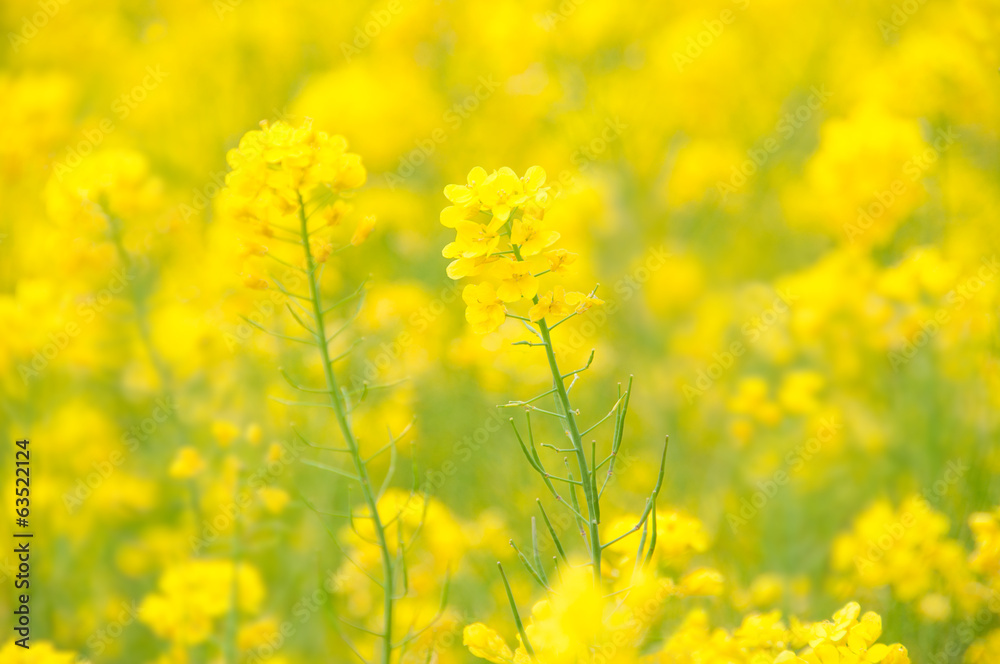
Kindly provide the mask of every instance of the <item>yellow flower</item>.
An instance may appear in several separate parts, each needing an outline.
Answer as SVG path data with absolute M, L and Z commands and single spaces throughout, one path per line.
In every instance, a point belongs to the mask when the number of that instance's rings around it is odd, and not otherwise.
M 516 303 L 526 299 L 533 302 L 528 307 L 528 320 L 535 321 L 581 313 L 604 302 L 592 293 L 566 292 L 562 285 L 555 285 L 553 289 L 539 298 L 539 276 L 564 273 L 577 256 L 563 249 L 548 249 L 561 237 L 558 232 L 544 227 L 542 220 L 551 200 L 544 185 L 547 176 L 541 167 L 533 166 L 519 179 L 511 168 L 504 167 L 487 175 L 483 169 L 472 169 L 466 185 L 449 185 L 444 192 L 453 205 L 442 210 L 441 223 L 456 230 L 455 240 L 444 247 L 442 256 L 453 259 L 446 269 L 451 280 L 484 275 L 493 281 L 488 290 L 483 290 L 482 284 L 473 291 L 466 290 L 467 316 L 480 332 L 494 331 L 507 315 L 500 302 Z M 474 220 L 480 211 L 489 211 L 493 217 L 484 224 Z
M 237 644 L 240 650 L 246 651 L 256 648 L 273 640 L 278 633 L 280 628 L 278 621 L 271 617 L 267 617 L 243 626 L 239 630 L 237 636 Z
M 688 573 L 681 579 L 678 593 L 684 596 L 721 596 L 724 586 L 724 577 L 716 570 L 708 568 L 701 568 Z
M 257 611 L 264 594 L 263 582 L 255 568 L 242 563 L 236 566 L 229 560 L 191 560 L 167 569 L 160 580 L 158 591 L 145 597 L 140 605 L 139 614 L 141 621 L 150 626 L 154 633 L 175 643 L 183 645 L 195 645 L 208 640 L 212 634 L 214 620 L 228 613 L 232 607 L 233 585 L 235 579 L 239 609 L 246 613 L 253 613 Z
M 440 214 L 440 221 L 443 226 L 450 228 L 455 228 L 459 222 L 472 220 L 480 212 L 478 202 L 474 205 L 470 206 L 450 206 L 443 209 Z M 448 185 L 451 186 L 459 186 L 457 185 Z
M 251 241 L 241 241 L 241 244 L 239 254 L 244 257 L 253 255 L 254 256 L 265 256 L 268 252 L 268 248 L 261 244 Z
M 228 447 L 240 432 L 236 425 L 226 420 L 215 420 L 211 426 L 211 433 L 221 447 Z
M 264 505 L 265 509 L 272 514 L 279 514 L 290 501 L 290 497 L 287 492 L 280 488 L 268 487 L 264 487 L 258 490 L 258 495 Z
M 859 623 L 850 629 L 847 642 L 848 646 L 855 652 L 861 651 L 877 641 L 881 634 L 882 630 L 881 619 L 879 615 L 873 612 L 866 612 Z
M 488 282 L 484 282 L 477 285 L 467 285 L 463 291 L 463 299 L 467 305 L 466 312 L 466 320 L 472 324 L 474 331 L 481 334 L 486 334 L 495 331 L 505 321 L 506 315 L 502 300 L 498 297 L 494 286 Z
M 479 196 L 484 209 L 490 209 L 494 217 L 503 222 L 507 221 L 513 209 L 525 201 L 527 197 L 524 192 L 524 184 L 512 169 L 504 167 L 488 176 L 478 187 Z
M 545 252 L 544 256 L 548 261 L 549 265 L 549 269 L 552 273 L 557 274 L 565 273 L 569 265 L 575 262 L 578 257 L 576 254 L 560 248 Z
M 198 474 L 204 469 L 205 465 L 204 461 L 198 451 L 192 447 L 188 446 L 180 449 L 168 469 L 168 473 L 171 477 L 179 479 L 188 479 Z
M 541 228 L 541 221 L 530 217 L 524 217 L 513 222 L 510 239 L 511 244 L 518 246 L 522 256 L 526 257 L 539 254 L 558 240 L 560 236 L 558 232 Z
M 509 647 L 498 633 L 482 623 L 475 623 L 466 626 L 463 631 L 463 644 L 469 649 L 470 653 L 479 658 L 487 660 L 496 664 L 506 664 L 512 661 L 513 654 Z
M 337 226 L 344 217 L 354 208 L 342 200 L 338 199 L 331 205 L 324 206 L 314 213 L 317 217 L 325 222 L 329 226 Z
M 487 268 L 501 258 L 497 256 L 479 256 L 467 258 L 458 258 L 450 263 L 446 271 L 449 278 L 456 280 L 470 276 L 476 276 L 480 274 Z
M 247 287 L 256 290 L 264 290 L 268 288 L 268 282 L 264 279 L 252 274 L 245 274 L 243 277 L 243 284 Z
M 357 246 L 363 243 L 370 235 L 374 228 L 376 220 L 374 216 L 368 215 L 358 225 L 351 239 L 351 243 L 353 246 Z
M 529 311 L 528 316 L 530 320 L 535 321 L 541 320 L 548 317 L 556 318 L 560 318 L 570 314 L 574 309 L 566 301 L 566 293 L 562 286 L 557 285 L 553 290 L 541 296 L 538 301 Z
M 604 301 L 595 296 L 573 291 L 566 294 L 566 302 L 569 306 L 574 307 L 575 313 L 583 313 L 595 306 L 603 305 Z
M 263 429 L 259 424 L 254 422 L 248 425 L 245 431 L 245 435 L 248 441 L 253 445 L 259 445 L 263 433 Z
M 474 222 L 462 221 L 456 227 L 457 235 L 455 241 L 445 246 L 442 255 L 447 258 L 470 258 L 488 256 L 495 251 L 500 241 L 500 236 L 495 228 Z
M 535 165 L 528 168 L 525 175 L 521 179 L 524 194 L 528 196 L 537 196 L 538 193 L 546 190 L 542 187 L 546 180 L 546 172 L 539 166 Z
M 232 170 L 226 175 L 226 186 L 219 200 L 220 211 L 244 229 L 265 238 L 280 238 L 287 241 L 280 233 L 296 233 L 301 223 L 300 214 L 307 204 L 317 203 L 309 217 L 328 227 L 337 226 L 351 207 L 339 199 L 330 205 L 322 204 L 345 189 L 356 189 L 364 184 L 367 174 L 359 155 L 347 152 L 347 141 L 342 137 L 315 130 L 309 119 L 297 127 L 283 122 L 261 123 L 261 129 L 246 133 L 241 139 L 238 147 L 227 154 L 227 160 Z M 282 256 L 277 246 L 265 246 L 245 241 L 239 256 L 248 258 L 270 254 L 279 262 L 297 264 L 304 256 Z M 315 238 L 310 244 L 315 259 L 322 262 L 333 252 L 333 243 Z M 364 219 L 351 238 L 351 244 L 358 245 L 368 237 L 374 225 L 373 219 Z M 262 289 L 268 285 L 253 269 L 245 267 L 244 284 L 251 288 Z
M 494 273 L 500 281 L 497 290 L 498 297 L 505 302 L 512 302 L 525 298 L 532 299 L 538 292 L 538 280 L 533 274 L 529 263 L 522 261 L 501 260 L 497 262 Z
M 310 251 L 314 259 L 318 263 L 322 263 L 326 261 L 333 251 L 334 247 L 327 239 L 321 238 L 310 238 Z
M 451 184 L 446 186 L 444 190 L 445 196 L 457 206 L 466 207 L 479 204 L 479 188 L 483 181 L 487 179 L 487 172 L 481 167 L 475 167 L 468 173 L 466 185 Z
M 882 664 L 910 664 L 910 660 L 907 649 L 900 644 L 894 644 L 889 646 L 889 651 L 882 660 Z
M 574 313 L 583 313 L 593 306 L 604 304 L 602 300 L 591 295 L 573 291 L 567 293 L 562 286 L 557 285 L 553 290 L 540 297 L 538 301 L 529 311 L 528 317 L 534 322 L 545 318 L 561 318 Z
M 31 642 L 29 649 L 22 648 L 11 639 L 0 651 L 0 662 L 7 664 L 87 664 L 87 662 L 78 657 L 73 652 L 59 651 L 49 642 Z
M 860 610 L 860 605 L 855 602 L 850 602 L 833 615 L 833 621 L 826 621 L 812 625 L 810 645 L 815 648 L 824 643 L 840 644 L 846 637 L 850 628 L 854 625 Z

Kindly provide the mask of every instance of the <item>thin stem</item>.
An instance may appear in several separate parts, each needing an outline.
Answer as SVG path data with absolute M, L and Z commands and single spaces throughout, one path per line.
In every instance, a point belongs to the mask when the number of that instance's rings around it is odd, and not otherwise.
M 323 368 L 330 399 L 340 429 L 351 456 L 371 518 L 382 560 L 383 576 L 383 632 L 381 638 L 381 664 L 390 664 L 392 652 L 392 629 L 394 593 L 394 575 L 393 558 L 382 521 L 377 509 L 377 501 L 370 481 L 367 467 L 362 459 L 358 443 L 349 423 L 346 406 L 334 372 L 327 343 L 323 313 L 322 297 L 315 269 L 316 265 L 310 249 L 308 224 L 303 200 L 299 193 L 299 211 L 302 245 L 305 252 L 311 302 L 316 323 L 316 345 L 321 355 Z
M 544 318 L 536 322 L 540 339 L 544 345 L 555 392 L 555 400 L 567 427 L 567 432 L 573 447 L 580 472 L 580 476 L 588 512 L 587 527 L 590 535 L 587 539 L 589 543 L 595 586 L 601 586 L 601 565 L 602 549 L 599 530 L 599 510 L 597 493 L 594 489 L 594 481 L 591 475 L 594 471 L 590 468 L 579 428 L 576 421 L 575 412 L 571 405 L 563 376 L 557 362 L 549 328 Z M 514 254 L 518 261 L 522 260 L 519 246 L 511 244 Z M 538 300 L 537 294 L 532 300 L 537 304 Z
M 152 340 L 152 330 L 149 322 L 146 296 L 140 292 L 134 281 L 136 276 L 130 275 L 132 281 L 128 285 L 129 296 L 135 311 L 136 326 L 142 343 L 160 379 L 162 388 L 167 391 L 171 391 L 172 377 L 169 367 L 159 354 Z M 125 247 L 121 231 L 122 222 L 109 211 L 106 205 L 99 208 L 109 225 L 110 235 L 118 257 L 128 272 L 134 267 L 134 261 Z
M 587 504 L 589 537 L 595 584 L 601 584 L 601 544 L 598 524 L 599 520 L 596 494 L 593 490 L 593 481 L 582 439 L 575 417 L 575 412 L 570 403 L 564 380 L 556 359 L 549 329 L 543 319 L 537 322 L 545 347 L 546 353 L 556 392 L 556 402 L 566 422 L 569 436 L 573 446 L 580 471 L 584 495 Z

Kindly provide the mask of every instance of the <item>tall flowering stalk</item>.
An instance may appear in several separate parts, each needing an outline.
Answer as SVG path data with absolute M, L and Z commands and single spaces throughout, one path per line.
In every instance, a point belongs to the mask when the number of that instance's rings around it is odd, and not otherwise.
M 658 643 L 651 633 L 667 598 L 718 594 L 722 576 L 711 570 L 695 570 L 676 585 L 668 578 L 658 578 L 651 563 L 657 543 L 657 498 L 663 483 L 667 446 L 663 447 L 658 478 L 637 521 L 616 537 L 601 539 L 601 501 L 620 451 L 632 380 L 608 413 L 583 430 L 569 396 L 572 382 L 592 364 L 593 352 L 585 367 L 566 373 L 559 367 L 551 335 L 564 322 L 602 303 L 594 293 L 568 292 L 560 283 L 541 294 L 540 279 L 563 274 L 576 256 L 554 246 L 560 235 L 546 226 L 544 218 L 552 200 L 544 186 L 545 174 L 537 165 L 520 178 L 508 167 L 489 174 L 481 168 L 472 169 L 466 185 L 449 185 L 444 192 L 453 205 L 442 210 L 441 223 L 456 230 L 456 240 L 445 247 L 449 277 L 477 280 L 463 289 L 467 319 L 480 334 L 495 331 L 509 318 L 520 321 L 533 337 L 514 343 L 543 349 L 552 379 L 552 388 L 529 399 L 504 405 L 526 409 L 526 437 L 514 425 L 515 436 L 530 466 L 540 475 L 546 488 L 575 518 L 590 558 L 581 564 L 562 542 L 539 500 L 542 519 L 559 554 L 555 562 L 559 574 L 550 580 L 541 558 L 536 524 L 533 518 L 531 557 L 515 547 L 521 562 L 546 595 L 533 606 L 528 625 L 522 620 L 505 571 L 500 571 L 521 643 L 513 651 L 498 633 L 480 622 L 466 626 L 463 641 L 473 655 L 497 664 L 578 664 L 607 661 L 629 664 L 658 661 L 719 661 L 747 664 L 778 662 L 790 664 L 909 664 L 907 651 L 901 644 L 881 645 L 881 618 L 871 611 L 861 616 L 859 604 L 852 602 L 836 613 L 832 621 L 785 626 L 778 612 L 748 615 L 731 637 L 724 631 L 709 632 L 703 611 L 694 611 L 669 640 Z M 535 441 L 530 418 L 532 411 L 558 419 L 570 444 L 567 448 Z M 617 557 L 611 574 L 602 574 L 604 551 L 641 530 L 636 556 Z M 600 461 L 595 440 L 587 450 L 582 438 L 613 418 L 610 442 Z M 566 461 L 566 475 L 549 472 L 538 446 L 575 458 L 575 466 Z M 675 547 L 692 534 L 689 527 L 679 528 L 675 513 L 669 544 Z M 613 578 L 624 559 L 632 568 L 632 574 Z M 554 412 L 535 405 L 548 396 L 556 402 Z
M 508 167 L 489 173 L 478 166 L 469 173 L 466 185 L 448 185 L 444 193 L 452 204 L 441 212 L 441 223 L 456 230 L 456 238 L 443 249 L 443 256 L 453 259 L 446 271 L 451 278 L 476 280 L 463 289 L 467 320 L 477 333 L 491 333 L 510 318 L 520 321 L 533 337 L 515 343 L 541 349 L 552 377 L 552 388 L 529 399 L 504 405 L 526 409 L 526 437 L 512 421 L 516 438 L 528 462 L 557 501 L 572 513 L 586 546 L 595 589 L 603 588 L 602 561 L 604 550 L 629 534 L 643 530 L 635 565 L 638 571 L 648 564 L 656 545 L 656 500 L 663 481 L 666 445 L 664 449 L 657 481 L 635 526 L 623 535 L 607 541 L 601 540 L 601 499 L 612 475 L 623 439 L 624 423 L 631 391 L 631 380 L 609 412 L 588 428 L 580 427 L 579 412 L 572 404 L 568 392 L 581 373 L 590 367 L 593 353 L 584 367 L 566 373 L 560 368 L 552 340 L 554 331 L 567 321 L 603 303 L 593 292 L 567 291 L 562 283 L 553 283 L 550 290 L 541 290 L 543 280 L 553 280 L 566 274 L 576 255 L 555 246 L 561 235 L 546 225 L 545 216 L 552 202 L 544 170 L 534 165 L 520 178 Z M 569 442 L 568 448 L 542 444 L 576 460 L 565 474 L 550 472 L 536 446 L 531 425 L 531 412 L 557 417 Z M 518 550 L 520 560 L 539 584 L 548 586 L 535 535 L 530 559 Z M 583 437 L 613 418 L 610 444 L 599 460 L 596 441 L 587 448 Z M 567 552 L 539 500 L 542 519 L 563 561 L 569 563 Z M 532 655 L 531 643 L 518 616 L 513 597 L 509 596 L 525 649 Z M 535 404 L 548 397 L 554 399 L 555 411 L 544 410 Z
M 323 387 L 300 386 L 284 369 L 279 370 L 292 387 L 305 393 L 325 395 L 329 404 L 279 400 L 287 405 L 318 406 L 331 408 L 344 446 L 315 446 L 297 431 L 303 441 L 317 449 L 348 457 L 348 469 L 317 462 L 310 463 L 359 484 L 366 511 L 357 515 L 349 504 L 346 513 L 336 514 L 347 519 L 357 535 L 378 548 L 382 571 L 378 578 L 362 569 L 382 590 L 382 623 L 374 629 L 343 622 L 378 639 L 378 662 L 389 664 L 394 652 L 418 636 L 411 632 L 394 640 L 393 625 L 395 605 L 407 593 L 406 554 L 413 544 L 403 540 L 402 527 L 397 525 L 397 542 L 388 533 L 409 506 L 407 500 L 394 516 L 379 511 L 379 503 L 390 487 L 398 442 L 406 432 L 390 438 L 389 443 L 370 456 L 364 457 L 351 423 L 351 412 L 367 392 L 367 384 L 360 395 L 344 389 L 333 367 L 342 357 L 331 354 L 331 343 L 351 322 L 330 333 L 330 315 L 344 305 L 361 298 L 364 284 L 333 302 L 323 294 L 322 271 L 331 256 L 362 243 L 372 230 L 373 221 L 368 217 L 357 226 L 349 240 L 338 242 L 334 232 L 349 209 L 340 194 L 363 185 L 367 177 L 359 155 L 348 152 L 345 138 L 314 130 L 309 121 L 297 128 L 281 122 L 247 133 L 227 157 L 231 167 L 224 202 L 227 212 L 240 221 L 247 234 L 241 251 L 246 260 L 243 282 L 254 290 L 275 286 L 287 297 L 286 308 L 294 321 L 307 333 L 305 338 L 272 332 L 246 318 L 248 323 L 279 338 L 314 346 L 322 364 Z M 264 258 L 303 274 L 309 289 L 307 294 L 292 292 L 278 278 L 265 279 L 258 270 Z M 368 465 L 387 450 L 391 456 L 389 471 L 376 486 Z M 365 537 L 355 526 L 355 521 L 367 521 L 370 526 Z M 357 647 L 342 633 L 351 649 L 364 661 Z

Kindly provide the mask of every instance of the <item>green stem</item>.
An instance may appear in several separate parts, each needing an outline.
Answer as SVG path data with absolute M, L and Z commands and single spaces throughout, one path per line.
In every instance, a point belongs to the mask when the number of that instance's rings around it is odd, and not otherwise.
M 593 489 L 593 471 L 589 466 L 579 430 L 562 375 L 557 363 L 548 326 L 543 319 L 538 322 L 555 388 L 557 404 L 566 420 L 568 431 L 580 469 L 583 488 L 588 508 L 588 518 L 589 539 L 595 584 L 599 586 L 601 582 L 601 553 L 602 549 L 599 531 L 599 514 L 596 494 Z
M 392 628 L 394 593 L 394 578 L 393 557 L 389 547 L 383 523 L 377 509 L 377 500 L 372 488 L 367 467 L 362 458 L 357 440 L 354 435 L 349 422 L 345 402 L 334 373 L 327 343 L 320 286 L 317 280 L 316 264 L 310 249 L 307 217 L 303 200 L 299 194 L 299 210 L 302 243 L 306 257 L 311 301 L 317 326 L 315 340 L 321 355 L 327 388 L 338 424 L 353 462 L 372 521 L 381 555 L 383 571 L 384 615 L 384 630 L 382 634 L 381 663 L 390 664 L 392 649 Z
M 172 391 L 171 384 L 172 378 L 169 368 L 160 356 L 153 343 L 146 302 L 144 294 L 140 293 L 138 287 L 134 282 L 127 284 L 127 289 L 135 311 L 137 327 L 141 341 L 156 371 L 161 382 L 162 389 L 168 392 Z M 119 219 L 113 216 L 110 211 L 105 211 L 112 240 L 119 258 L 126 270 L 131 270 L 134 266 L 134 262 L 124 245 L 121 229 L 122 223 Z M 129 275 L 132 280 L 136 279 L 136 275 Z
M 559 368 L 551 339 L 550 330 L 543 317 L 538 324 L 553 381 L 557 405 L 566 421 L 568 431 L 579 467 L 584 494 L 588 509 L 588 525 L 590 550 L 595 586 L 600 586 L 602 580 L 601 573 L 601 563 L 602 549 L 599 530 L 599 496 L 594 490 L 594 479 L 591 474 L 597 471 L 589 467 L 580 432 L 575 417 L 574 411 L 570 403 L 562 372 Z M 522 261 L 519 246 L 512 244 L 512 249 L 517 260 Z M 534 304 L 538 303 L 537 294 L 533 299 Z

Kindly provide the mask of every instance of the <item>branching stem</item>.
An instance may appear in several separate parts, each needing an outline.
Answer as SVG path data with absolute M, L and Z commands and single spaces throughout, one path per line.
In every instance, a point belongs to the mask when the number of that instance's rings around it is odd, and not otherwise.
M 347 408 L 334 371 L 326 338 L 323 303 L 319 280 L 316 271 L 316 262 L 312 255 L 309 240 L 308 218 L 305 212 L 305 206 L 300 193 L 299 202 L 300 229 L 302 246 L 305 252 L 309 285 L 309 296 L 316 325 L 315 343 L 321 355 L 327 390 L 336 419 L 353 463 L 371 519 L 382 561 L 383 615 L 383 630 L 380 635 L 381 664 L 390 664 L 392 653 L 392 625 L 395 596 L 394 589 L 394 561 L 383 524 L 377 508 L 377 499 L 370 480 L 368 470 L 360 452 L 359 445 L 348 420 Z

